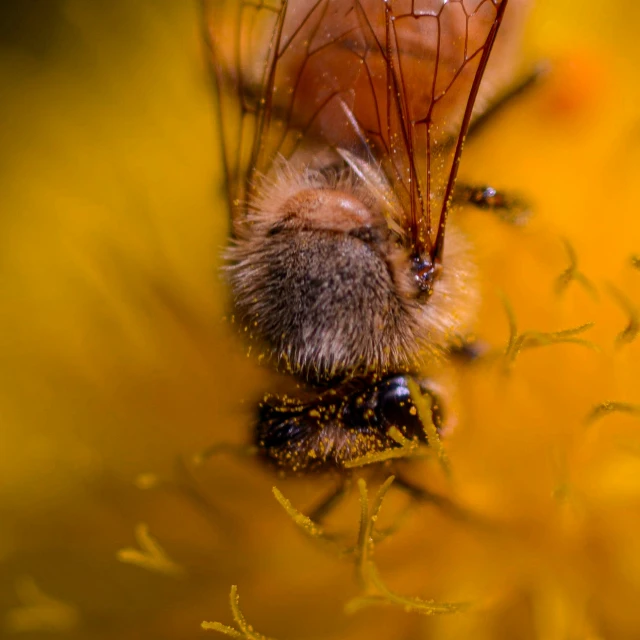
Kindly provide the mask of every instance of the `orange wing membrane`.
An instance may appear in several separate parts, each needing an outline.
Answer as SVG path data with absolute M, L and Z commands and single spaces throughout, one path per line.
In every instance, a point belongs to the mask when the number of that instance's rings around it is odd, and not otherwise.
M 304 0 L 274 1 L 203 0 L 205 21 L 218 90 L 230 203 L 234 225 L 241 224 L 258 175 L 267 175 L 277 157 L 307 162 L 316 149 L 334 149 L 349 156 L 381 166 L 402 212 L 398 225 L 404 230 L 412 254 L 436 265 L 441 261 L 447 215 L 464 140 L 486 65 L 507 5 L 507 0 Z

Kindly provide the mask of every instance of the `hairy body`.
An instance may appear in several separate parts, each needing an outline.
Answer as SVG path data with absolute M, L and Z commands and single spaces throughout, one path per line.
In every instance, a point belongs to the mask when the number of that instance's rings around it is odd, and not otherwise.
M 384 209 L 399 203 L 381 202 L 375 195 L 390 192 L 381 175 L 377 184 L 367 185 L 347 168 L 341 177 L 310 170 L 297 174 L 282 168 L 275 186 L 259 189 L 260 198 L 251 205 L 259 212 L 243 237 L 238 238 L 226 253 L 231 265 L 228 270 L 238 321 L 280 368 L 318 380 L 362 374 L 415 371 L 425 359 L 440 358 L 451 342 L 470 329 L 478 301 L 475 268 L 468 243 L 451 222 L 441 272 L 427 300 L 421 295 L 408 252 L 386 220 L 395 218 Z
M 256 346 L 261 359 L 290 375 L 290 392 L 266 395 L 258 410 L 254 441 L 263 456 L 283 470 L 301 472 L 313 469 L 341 468 L 362 454 L 399 446 L 388 433 L 392 426 L 410 438 L 427 439 L 419 425 L 408 389 L 417 387 L 431 400 L 432 418 L 438 428 L 446 427 L 436 382 L 422 378 L 426 366 L 431 377 L 451 345 L 471 329 L 479 298 L 475 269 L 467 242 L 450 216 L 463 142 L 473 119 L 508 82 L 514 67 L 514 53 L 528 0 L 291 0 L 204 0 L 223 126 L 232 236 L 226 255 L 236 323 Z M 497 36 L 509 1 L 512 10 L 504 21 L 506 28 Z M 236 30 L 215 32 L 226 22 Z

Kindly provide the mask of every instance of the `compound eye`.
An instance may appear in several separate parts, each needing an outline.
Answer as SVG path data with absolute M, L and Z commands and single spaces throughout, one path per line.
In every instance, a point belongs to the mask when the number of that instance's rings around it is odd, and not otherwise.
M 408 384 L 408 376 L 396 376 L 380 383 L 378 392 L 377 413 L 380 424 L 386 430 L 394 427 L 400 430 L 404 436 L 411 439 L 415 437 L 424 440 L 424 431 L 415 406 L 412 400 Z
M 387 430 L 394 426 L 400 430 L 404 436 L 410 439 L 417 438 L 422 441 L 426 441 L 426 436 L 423 423 L 419 417 L 417 409 L 412 399 L 409 387 L 409 376 L 399 375 L 388 379 L 380 383 L 378 389 L 377 414 L 380 424 Z M 420 384 L 421 390 L 425 396 L 429 396 L 434 425 L 439 428 L 441 424 L 441 415 L 440 404 L 436 396 L 422 384 Z
M 401 406 L 405 403 L 411 401 L 411 396 L 408 385 L 408 377 L 400 375 L 386 379 L 378 384 L 378 406 L 382 412 L 393 411 L 395 407 Z

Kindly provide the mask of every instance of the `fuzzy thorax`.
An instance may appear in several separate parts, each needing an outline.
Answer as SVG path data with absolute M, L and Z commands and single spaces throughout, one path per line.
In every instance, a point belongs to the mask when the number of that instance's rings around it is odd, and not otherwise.
M 276 366 L 309 379 L 325 379 L 364 373 L 380 373 L 418 370 L 426 359 L 436 358 L 461 334 L 469 330 L 477 307 L 477 287 L 474 267 L 465 238 L 450 222 L 441 270 L 428 299 L 420 299 L 401 228 L 402 214 L 383 177 L 376 171 L 369 171 L 365 179 L 350 170 L 295 171 L 283 162 L 255 190 L 259 195 L 246 206 L 243 223 L 236 227 L 236 238 L 226 253 L 237 321 Z

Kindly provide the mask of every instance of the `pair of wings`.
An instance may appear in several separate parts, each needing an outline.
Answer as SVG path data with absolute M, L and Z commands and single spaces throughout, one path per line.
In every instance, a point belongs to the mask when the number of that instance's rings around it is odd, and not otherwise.
M 235 223 L 252 197 L 258 176 L 267 175 L 276 157 L 307 159 L 328 148 L 381 168 L 403 212 L 403 224 L 417 253 L 424 249 L 437 259 L 441 254 L 447 210 L 453 189 L 464 138 L 470 122 L 477 93 L 508 0 L 201 0 L 205 29 L 217 92 L 229 202 Z

